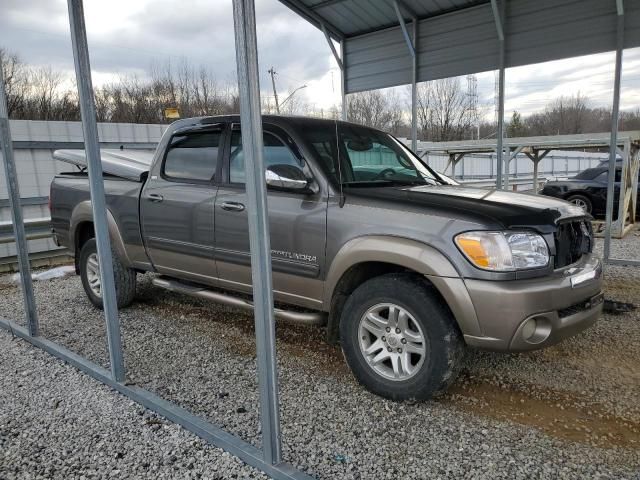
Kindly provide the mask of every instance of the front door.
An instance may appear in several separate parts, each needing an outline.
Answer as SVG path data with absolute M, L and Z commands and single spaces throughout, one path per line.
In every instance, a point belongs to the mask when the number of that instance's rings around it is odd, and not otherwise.
M 217 188 L 214 183 L 221 151 L 223 128 L 221 124 L 178 131 L 173 135 L 168 145 L 160 170 L 149 178 L 141 195 L 141 221 L 148 254 L 156 270 L 176 277 L 214 284 L 217 276 L 214 254 L 214 207 Z
M 319 308 L 322 300 L 322 280 L 325 254 L 327 193 L 319 192 L 315 194 L 276 191 L 268 189 L 268 199 L 274 292 L 275 299 L 311 308 Z M 225 162 L 225 184 L 219 186 L 215 207 L 215 231 L 217 264 L 220 286 L 234 290 L 251 292 L 251 274 L 244 162 L 239 126 L 234 127 L 230 141 L 230 152 Z M 290 148 L 292 141 L 285 132 L 275 127 L 265 127 L 264 140 L 264 156 L 265 166 L 280 164 L 294 165 L 300 168 L 304 161 L 295 148 Z

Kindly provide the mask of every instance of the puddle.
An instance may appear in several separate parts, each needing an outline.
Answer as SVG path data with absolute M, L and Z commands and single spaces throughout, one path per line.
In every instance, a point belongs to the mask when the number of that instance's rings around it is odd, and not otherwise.
M 453 385 L 440 402 L 453 405 L 471 413 L 503 421 L 509 421 L 538 429 L 555 438 L 593 445 L 604 448 L 621 447 L 640 450 L 640 423 L 612 415 L 601 406 L 579 397 L 572 393 L 535 387 L 531 387 L 532 391 L 527 393 L 502 388 L 486 381 L 473 379 Z

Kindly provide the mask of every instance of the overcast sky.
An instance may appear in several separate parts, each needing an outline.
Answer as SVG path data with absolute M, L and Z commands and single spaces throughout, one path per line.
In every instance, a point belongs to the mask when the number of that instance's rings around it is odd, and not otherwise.
M 144 77 L 153 63 L 179 62 L 186 58 L 192 65 L 203 65 L 212 70 L 220 81 L 230 81 L 234 78 L 235 58 L 231 0 L 84 0 L 94 84 L 99 85 L 125 75 L 135 74 Z M 266 94 L 270 94 L 270 80 L 267 71 L 272 65 L 278 73 L 278 92 L 284 94 L 304 84 L 309 86 L 298 93 L 317 109 L 328 108 L 339 102 L 340 89 L 339 72 L 321 32 L 275 0 L 256 0 L 261 89 Z M 505 112 L 508 117 L 514 109 L 526 114 L 541 109 L 555 96 L 581 93 L 590 98 L 595 106 L 605 106 L 611 103 L 614 53 L 607 53 L 508 70 Z M 66 0 L 0 0 L 0 46 L 18 54 L 28 64 L 49 65 L 72 74 L 73 67 Z M 640 49 L 626 51 L 623 78 L 622 109 L 628 109 L 640 107 Z M 487 104 L 487 116 L 493 116 L 494 71 L 478 74 L 478 89 L 480 101 Z M 399 89 L 404 96 L 407 87 Z

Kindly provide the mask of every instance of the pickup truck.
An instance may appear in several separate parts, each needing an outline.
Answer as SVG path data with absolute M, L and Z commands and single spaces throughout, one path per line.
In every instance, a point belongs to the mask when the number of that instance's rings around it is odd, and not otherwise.
M 339 343 L 355 378 L 370 391 L 394 400 L 426 399 L 441 393 L 456 378 L 466 346 L 501 352 L 519 352 L 546 347 L 588 328 L 602 312 L 602 262 L 592 253 L 594 240 L 589 215 L 573 204 L 544 196 L 464 187 L 433 170 L 394 136 L 374 129 L 342 121 L 278 116 L 262 117 L 276 317 L 294 323 L 325 323 L 328 341 Z M 238 115 L 182 119 L 170 125 L 153 154 L 134 150 L 107 150 L 102 152 L 109 230 L 113 248 L 118 305 L 123 308 L 134 301 L 137 273 L 152 272 L 155 286 L 251 310 L 251 274 L 241 128 Z M 76 269 L 90 302 L 101 307 L 100 280 L 85 159 L 82 150 L 55 151 L 55 158 L 77 165 L 78 171 L 56 175 L 51 186 L 51 220 L 56 241 L 75 254 Z

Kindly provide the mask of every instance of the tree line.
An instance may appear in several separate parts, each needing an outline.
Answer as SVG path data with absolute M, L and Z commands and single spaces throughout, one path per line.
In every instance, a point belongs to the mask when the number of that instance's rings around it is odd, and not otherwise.
M 99 122 L 145 123 L 167 123 L 172 120 L 165 118 L 165 109 L 177 108 L 181 117 L 238 113 L 239 109 L 238 90 L 234 81 L 218 81 L 211 71 L 203 67 L 195 67 L 185 61 L 152 65 L 146 77 L 126 76 L 94 89 L 97 118 Z M 0 49 L 0 61 L 3 67 L 7 96 L 9 117 L 15 119 L 79 121 L 80 115 L 75 79 L 49 67 L 35 67 L 23 63 L 18 56 Z M 496 138 L 496 122 L 478 121 L 486 116 L 489 105 L 473 105 L 459 77 L 420 83 L 417 90 L 418 137 L 422 140 L 435 141 L 447 141 L 477 138 Z M 608 109 L 592 106 L 588 97 L 578 94 L 573 96 L 563 96 L 553 100 L 542 111 L 526 116 L 514 111 L 505 128 L 508 137 L 600 132 L 610 130 L 611 113 Z M 399 136 L 410 137 L 410 104 L 396 89 L 356 93 L 347 96 L 347 119 L 387 131 Z M 337 106 L 325 111 L 314 110 L 302 96 L 292 96 L 281 113 L 339 118 L 341 113 Z M 640 109 L 620 112 L 620 130 L 640 130 Z M 263 96 L 262 109 L 264 113 L 275 113 L 274 105 L 270 97 Z

